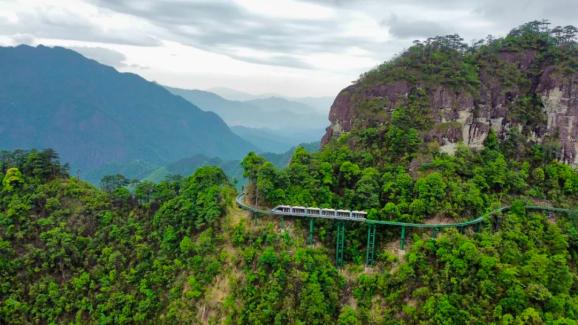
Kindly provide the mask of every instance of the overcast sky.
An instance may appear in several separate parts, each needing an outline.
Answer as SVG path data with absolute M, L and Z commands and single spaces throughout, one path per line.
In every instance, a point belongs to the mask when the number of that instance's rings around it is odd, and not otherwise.
M 459 33 L 466 41 L 482 38 L 489 34 L 503 36 L 513 27 L 531 20 L 547 18 L 555 25 L 578 24 L 578 0 L 488 0 L 484 1 L 450 0 L 399 0 L 395 1 L 333 0 L 230 0 L 0 0 L 0 45 L 40 44 L 70 47 L 105 64 L 111 65 L 122 71 L 134 72 L 150 80 L 173 87 L 206 89 L 214 87 L 226 87 L 253 93 L 276 93 L 288 96 L 333 96 L 364 72 L 410 46 L 413 40 L 441 34 Z

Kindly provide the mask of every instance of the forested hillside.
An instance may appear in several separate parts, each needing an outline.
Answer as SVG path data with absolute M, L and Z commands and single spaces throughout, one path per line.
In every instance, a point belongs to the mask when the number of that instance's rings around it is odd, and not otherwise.
M 296 148 L 286 168 L 267 160 L 288 158 L 284 155 L 265 157 L 251 152 L 239 163 L 248 182 L 245 202 L 265 209 L 281 204 L 367 210 L 369 219 L 444 224 L 468 220 L 506 205 L 512 208 L 485 220 L 480 229 L 445 229 L 438 233 L 412 229 L 405 247 L 401 249 L 399 228 L 377 227 L 375 262 L 367 267 L 364 262 L 368 235 L 366 223 L 346 223 L 344 267 L 335 267 L 337 227 L 331 220 L 316 220 L 314 244 L 305 244 L 309 223 L 305 220 L 248 214 L 233 205 L 236 190 L 219 167 L 201 167 L 187 178 L 174 178 L 155 184 L 143 180 L 130 186 L 122 175 L 103 178 L 100 190 L 72 176 L 53 150 L 1 152 L 0 166 L 0 323 L 18 324 L 37 323 L 112 324 L 152 323 L 187 324 L 578 324 L 578 171 L 567 154 L 574 135 L 575 84 L 577 50 L 574 27 L 550 28 L 535 21 L 514 30 L 505 39 L 492 39 L 471 47 L 463 45 L 457 36 L 440 37 L 419 43 L 395 59 L 366 74 L 337 98 L 332 110 L 332 125 L 319 152 Z M 498 57 L 530 52 L 537 64 L 506 66 Z M 530 204 L 568 208 L 570 213 L 541 213 L 524 208 Z M 432 96 L 436 89 L 453 98 L 441 110 Z M 466 93 L 472 95 L 473 111 L 453 100 Z M 391 99 L 384 95 L 401 78 L 405 87 Z M 548 75 L 550 95 L 558 91 L 554 107 L 546 90 L 537 90 Z M 477 77 L 490 70 L 488 77 L 501 79 L 492 87 Z M 461 133 L 465 124 L 474 130 L 472 143 Z M 456 122 L 464 110 L 472 114 Z
M 576 261 L 578 244 L 577 219 L 563 215 L 550 216 L 524 211 L 522 200 L 530 200 L 524 193 L 546 193 L 544 197 L 562 206 L 572 206 L 576 200 L 577 172 L 568 166 L 553 162 L 529 170 L 540 182 L 521 177 L 508 181 L 514 169 L 508 164 L 494 174 L 495 161 L 488 163 L 486 174 L 496 181 L 501 171 L 508 176 L 487 186 L 485 194 L 475 190 L 484 177 L 471 176 L 447 177 L 447 168 L 462 161 L 473 171 L 485 167 L 473 152 L 468 159 L 443 157 L 435 166 L 439 173 L 427 171 L 415 180 L 407 174 L 399 174 L 399 185 L 393 186 L 386 171 L 378 181 L 380 196 L 398 197 L 400 203 L 372 213 L 371 217 L 422 220 L 406 213 L 398 216 L 388 211 L 402 208 L 404 200 L 412 199 L 411 208 L 417 207 L 419 200 L 435 199 L 439 204 L 422 213 L 427 217 L 447 213 L 464 182 L 471 190 L 463 194 L 471 201 L 481 205 L 505 203 L 518 197 L 509 213 L 500 216 L 498 226 L 487 222 L 480 233 L 447 230 L 434 239 L 427 233 L 415 232 L 406 251 L 398 251 L 397 233 L 379 228 L 377 265 L 364 269 L 363 260 L 365 226 L 349 224 L 347 232 L 346 268 L 337 270 L 333 261 L 334 226 L 329 222 L 317 222 L 316 246 L 305 246 L 305 223 L 264 217 L 253 218 L 231 206 L 235 191 L 217 167 L 203 167 L 186 179 L 155 184 L 142 181 L 131 194 L 114 178 L 106 178 L 101 190 L 69 176 L 53 151 L 2 153 L 1 164 L 2 187 L 0 194 L 0 322 L 12 324 L 35 323 L 131 323 L 136 322 L 266 324 L 355 324 L 410 323 L 423 322 L 456 324 L 501 322 L 573 324 L 578 314 Z M 330 164 L 319 160 L 327 151 L 312 155 L 298 149 L 290 166 L 278 177 L 289 180 L 305 177 L 300 171 Z M 303 195 L 286 196 L 295 203 L 308 203 L 307 196 L 319 182 L 306 176 L 303 183 L 288 183 L 286 188 Z M 243 161 L 248 173 L 257 170 L 257 184 L 263 188 L 271 169 L 256 156 L 250 155 Z M 350 174 L 344 167 L 341 174 L 346 182 L 354 182 L 353 197 L 362 197 L 368 174 Z M 500 149 L 490 148 L 479 155 L 501 157 Z M 530 191 L 515 195 L 511 183 Z M 344 150 L 338 150 L 337 154 L 348 159 Z M 271 191 L 280 195 L 282 189 L 278 188 Z
M 378 229 L 378 264 L 368 272 L 350 265 L 344 274 L 353 276 L 351 291 L 355 299 L 347 303 L 352 319 L 367 323 L 544 323 L 574 324 L 578 317 L 577 234 L 575 215 L 548 216 L 524 211 L 525 203 L 575 208 L 578 197 L 578 170 L 566 163 L 576 121 L 564 119 L 576 109 L 576 92 L 572 77 L 578 72 L 578 56 L 574 27 L 548 29 L 541 23 L 533 22 L 515 29 L 505 39 L 493 39 L 468 48 L 457 36 L 439 37 L 417 44 L 397 58 L 362 76 L 358 82 L 342 91 L 332 107 L 332 126 L 328 131 L 323 149 L 317 154 L 297 149 L 287 169 L 278 169 L 257 154 L 250 154 L 241 162 L 251 183 L 248 188 L 248 203 L 270 207 L 281 204 L 367 210 L 369 219 L 442 224 L 468 220 L 501 206 L 514 206 L 511 211 L 486 224 L 483 232 L 446 230 L 441 238 L 424 231 L 414 231 L 410 250 L 399 250 L 399 229 Z M 366 227 L 348 224 L 345 246 L 345 260 L 360 265 L 365 258 Z M 506 88 L 491 88 L 491 97 L 512 96 L 508 105 L 473 95 L 485 87 L 477 77 L 485 69 L 497 69 L 496 78 L 510 78 Z M 515 57 L 528 51 L 541 63 L 529 66 L 511 66 L 543 76 L 528 79 L 501 66 L 498 57 L 506 52 Z M 473 96 L 476 105 L 468 121 L 465 134 L 477 137 L 475 145 L 462 135 L 463 125 L 449 118 L 464 108 L 451 98 L 464 92 Z M 551 80 L 563 80 L 548 86 L 561 93 L 554 113 L 536 90 L 547 70 Z M 329 247 L 336 244 L 334 224 L 325 224 L 318 232 L 319 240 Z M 504 120 L 492 114 L 506 114 Z M 448 109 L 435 106 L 441 102 Z

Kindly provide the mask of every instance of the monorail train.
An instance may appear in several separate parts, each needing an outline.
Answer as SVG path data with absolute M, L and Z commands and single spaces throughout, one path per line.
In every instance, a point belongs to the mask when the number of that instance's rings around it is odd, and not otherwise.
M 323 209 L 310 207 L 279 205 L 272 209 L 273 212 L 277 214 L 295 215 L 312 216 L 328 217 L 345 218 L 366 218 L 368 214 L 364 211 L 339 210 L 331 209 Z

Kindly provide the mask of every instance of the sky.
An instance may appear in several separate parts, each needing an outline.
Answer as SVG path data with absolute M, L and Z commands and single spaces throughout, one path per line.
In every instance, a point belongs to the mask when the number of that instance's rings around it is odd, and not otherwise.
M 491 35 L 504 36 L 511 29 L 527 21 L 547 19 L 554 25 L 578 25 L 578 0 L 400 0 L 394 1 L 336 0 L 38 0 L 0 0 L 0 46 L 25 44 L 69 47 L 88 57 L 123 71 L 136 73 L 151 81 L 170 86 L 191 89 L 230 88 L 254 94 L 272 93 L 287 96 L 333 96 L 358 78 L 360 74 L 395 56 L 411 45 L 413 40 L 435 36 L 458 33 L 468 42 Z

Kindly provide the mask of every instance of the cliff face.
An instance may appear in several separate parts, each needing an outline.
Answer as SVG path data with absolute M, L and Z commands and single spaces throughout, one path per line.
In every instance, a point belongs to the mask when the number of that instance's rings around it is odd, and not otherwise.
M 578 73 L 561 68 L 558 62 L 549 62 L 539 50 L 532 49 L 516 50 L 499 49 L 491 56 L 478 56 L 475 63 L 476 73 L 479 83 L 473 90 L 440 83 L 427 82 L 419 78 L 392 78 L 387 75 L 393 68 L 386 68 L 379 72 L 383 75 L 378 80 L 364 81 L 363 77 L 356 83 L 342 90 L 336 98 L 331 108 L 329 118 L 331 123 L 321 143 L 326 144 L 341 133 L 372 124 L 363 113 L 363 104 L 371 100 L 378 102 L 387 117 L 396 108 L 407 104 L 410 93 L 417 88 L 425 90 L 429 107 L 427 111 L 433 122 L 430 128 L 423 133 L 423 141 L 438 141 L 442 151 L 453 153 L 457 143 L 462 142 L 472 148 L 480 148 L 491 127 L 503 140 L 511 128 L 519 128 L 530 141 L 541 143 L 546 139 L 558 139 L 560 146 L 559 159 L 567 163 L 578 164 Z M 530 123 L 519 116 L 525 114 L 538 116 L 539 122 Z M 539 111 L 533 112 L 525 104 L 528 98 L 533 99 Z M 575 63 L 578 58 L 573 54 L 570 58 Z

